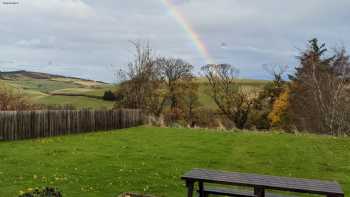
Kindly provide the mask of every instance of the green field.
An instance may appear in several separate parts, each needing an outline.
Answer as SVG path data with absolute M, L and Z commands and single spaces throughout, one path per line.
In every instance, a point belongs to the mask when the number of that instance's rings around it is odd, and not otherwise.
M 295 135 L 276 133 L 234 132 L 224 132 L 200 130 L 153 128 L 141 127 L 116 131 L 33 140 L 0 143 L 0 196 L 9 197 L 15 196 L 21 191 L 25 191 L 29 188 L 48 186 L 57 187 L 63 191 L 64 197 L 114 197 L 118 194 L 127 191 L 137 191 L 169 197 L 185 196 L 185 187 L 179 176 L 193 168 L 203 168 L 255 173 L 327 180 L 337 180 L 342 186 L 347 195 L 350 195 L 350 138 L 340 138 L 311 135 Z
M 25 80 L 20 80 L 10 81 L 10 84 L 14 85 L 16 87 L 21 88 L 24 90 L 28 90 L 37 91 L 45 93 L 49 93 L 53 91 L 66 88 L 70 88 L 79 87 L 79 86 L 73 83 L 69 83 L 57 81 L 48 80 L 44 79 L 35 79 L 37 80 L 31 79 L 27 79 Z
M 208 94 L 210 91 L 208 82 L 206 78 L 197 78 L 196 81 L 199 85 L 199 102 L 204 106 L 211 109 L 216 109 L 218 108 L 214 101 L 213 100 Z M 254 93 L 258 94 L 257 93 L 262 90 L 262 88 L 270 81 L 264 80 L 259 80 L 243 79 L 239 79 L 241 80 L 237 80 L 237 84 L 241 86 L 241 88 L 245 90 Z
M 108 101 L 103 100 L 102 97 L 105 91 L 114 89 L 113 85 L 104 85 L 97 87 L 87 87 L 65 88 L 55 90 L 44 96 L 39 94 L 40 95 L 29 95 L 34 93 L 27 91 L 25 92 L 34 103 L 49 105 L 49 106 L 56 105 L 69 105 L 73 106 L 77 108 L 87 108 L 98 109 L 105 108 L 109 109 L 114 106 L 114 102 Z
M 50 96 L 41 97 L 35 100 L 36 103 L 44 104 L 50 106 L 61 105 L 66 106 L 64 105 L 69 105 L 73 106 L 77 108 L 81 108 L 100 109 L 110 109 L 114 106 L 114 102 L 110 101 L 105 101 L 101 99 L 91 98 L 83 96 L 64 96 L 48 95 Z
M 92 96 L 101 97 L 103 96 L 105 91 L 114 89 L 116 88 L 112 86 L 114 85 L 105 85 L 105 86 L 97 88 L 82 87 L 78 88 L 66 88 L 58 90 L 51 92 L 53 94 L 60 94 L 73 95 L 73 96 L 77 94 L 81 95 Z
M 51 75 L 49 74 L 32 72 L 22 71 L 16 71 L 18 72 L 2 73 L 0 82 L 1 81 L 18 90 L 24 94 L 32 103 L 48 105 L 70 105 L 79 108 L 92 108 L 96 109 L 103 108 L 112 108 L 114 104 L 113 102 L 105 101 L 101 99 L 105 91 L 114 89 L 114 85 L 95 81 L 75 78 Z

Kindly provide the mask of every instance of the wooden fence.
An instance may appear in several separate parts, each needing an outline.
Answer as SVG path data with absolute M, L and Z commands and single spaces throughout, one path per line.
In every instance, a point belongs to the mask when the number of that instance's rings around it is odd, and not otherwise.
M 126 128 L 141 125 L 143 121 L 143 116 L 141 110 L 132 110 L 122 109 L 120 110 L 60 110 L 38 111 L 6 111 L 0 112 L 0 141 L 7 141 L 54 136 L 79 133 Z

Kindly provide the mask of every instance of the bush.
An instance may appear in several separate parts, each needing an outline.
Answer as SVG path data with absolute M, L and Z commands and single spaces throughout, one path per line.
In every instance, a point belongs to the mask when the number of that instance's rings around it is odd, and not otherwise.
M 269 130 L 271 127 L 270 121 L 268 117 L 269 113 L 270 112 L 262 109 L 261 110 L 257 110 L 253 111 L 253 112 L 250 117 L 249 122 L 249 128 L 253 129 L 254 128 L 258 130 Z
M 41 189 L 35 189 L 34 191 L 26 193 L 20 195 L 19 197 L 62 197 L 62 194 L 54 188 L 50 188 L 46 187 L 46 188 L 39 190 Z
M 182 110 L 178 108 L 174 108 L 173 110 L 169 109 L 166 109 L 163 114 L 164 116 L 164 121 L 167 126 L 176 127 L 178 127 L 178 125 L 186 126 L 184 119 L 184 114 Z
M 198 115 L 197 119 L 195 121 L 195 126 L 199 127 L 208 128 L 217 128 L 222 127 L 223 124 L 224 126 L 225 127 L 230 128 L 233 126 L 227 124 L 228 122 L 224 116 L 220 114 L 217 110 L 210 109 L 203 107 L 201 107 L 196 111 Z
M 12 87 L 2 82 L 0 82 L 0 111 L 11 111 L 18 110 L 16 111 L 24 110 L 28 110 L 34 108 L 35 108 L 35 106 L 31 104 L 23 94 Z
M 109 91 L 105 91 L 105 92 L 102 98 L 103 98 L 103 100 L 111 101 L 115 101 L 116 100 L 116 96 L 114 94 L 111 90 L 107 90 Z
M 289 89 L 287 89 L 280 95 L 274 103 L 273 106 L 272 110 L 269 114 L 268 117 L 272 125 L 272 126 L 284 129 L 285 130 L 290 130 L 291 128 L 290 129 L 291 126 L 288 113 L 289 103 L 289 96 L 290 92 Z

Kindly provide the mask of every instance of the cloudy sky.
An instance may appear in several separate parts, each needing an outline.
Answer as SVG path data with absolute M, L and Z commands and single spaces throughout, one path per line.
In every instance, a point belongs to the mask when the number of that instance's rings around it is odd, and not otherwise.
M 113 71 L 124 67 L 133 57 L 133 50 L 130 40 L 148 40 L 157 55 L 180 57 L 193 64 L 197 70 L 207 62 L 187 32 L 164 3 L 165 0 L 0 0 L 0 70 L 16 70 L 20 69 L 47 72 L 107 81 L 112 82 L 114 78 Z M 177 10 L 199 36 L 208 49 L 210 56 L 218 63 L 231 63 L 240 69 L 240 76 L 246 78 L 265 78 L 269 76 L 260 68 L 263 64 L 292 66 L 296 64 L 295 57 L 306 45 L 306 41 L 315 37 L 324 42 L 331 48 L 337 46 L 344 46 L 349 50 L 350 42 L 350 0 L 207 0 L 171 0 Z M 18 2 L 18 4 L 9 4 L 9 2 Z

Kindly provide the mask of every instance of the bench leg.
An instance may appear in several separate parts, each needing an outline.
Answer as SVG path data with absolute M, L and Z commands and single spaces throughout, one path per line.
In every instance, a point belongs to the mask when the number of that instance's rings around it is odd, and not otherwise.
M 327 197 L 344 197 L 344 195 L 338 195 L 332 194 L 328 194 Z
M 205 197 L 204 186 L 203 182 L 199 182 L 199 197 Z
M 193 181 L 186 181 L 186 186 L 188 191 L 187 192 L 187 196 L 189 197 L 193 197 L 194 183 Z
M 254 193 L 256 197 L 265 197 L 265 192 L 264 188 L 256 187 L 254 189 Z

